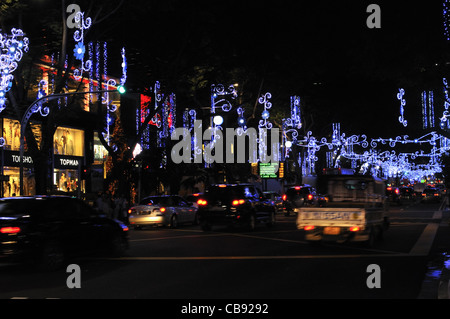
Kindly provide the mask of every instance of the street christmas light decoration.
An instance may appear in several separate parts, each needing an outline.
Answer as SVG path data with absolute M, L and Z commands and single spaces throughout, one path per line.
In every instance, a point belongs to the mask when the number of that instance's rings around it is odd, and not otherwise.
M 298 129 L 302 128 L 300 109 L 300 96 L 291 96 L 290 99 L 291 114 L 290 118 L 286 118 L 282 120 L 283 136 L 284 143 L 283 143 L 285 147 L 284 152 L 284 158 L 288 158 L 290 150 L 293 144 L 296 143 L 298 136 Z M 291 141 L 287 140 L 289 135 L 291 135 Z
M 5 34 L 0 32 L 0 113 L 6 108 L 6 94 L 11 88 L 14 77 L 12 74 L 16 69 L 23 56 L 23 52 L 28 52 L 28 47 L 29 41 L 21 29 L 11 28 L 11 34 Z
M 405 128 L 407 125 L 407 120 L 405 120 L 404 115 L 404 108 L 406 104 L 406 102 L 404 98 L 403 97 L 405 93 L 405 89 L 401 88 L 399 89 L 399 93 L 397 93 L 397 98 L 400 102 L 400 112 L 399 121 Z
M 443 78 L 444 92 L 445 101 L 444 102 L 444 110 L 441 118 L 440 119 L 440 125 L 441 129 L 448 128 L 450 128 L 450 122 L 448 118 L 450 116 L 449 109 L 450 103 L 450 99 L 448 93 L 448 84 L 446 78 Z
M 226 97 L 231 97 L 231 99 L 235 99 L 237 96 L 237 92 L 234 85 L 230 85 L 225 91 L 225 86 L 221 84 L 213 85 L 211 87 L 211 113 L 214 114 L 217 107 L 221 107 L 224 112 L 228 112 L 232 109 L 232 105 Z
M 78 81 L 81 80 L 84 71 L 90 71 L 92 67 L 92 60 L 90 59 L 84 61 L 84 57 L 86 50 L 84 43 L 84 31 L 90 28 L 92 21 L 90 17 L 84 19 L 84 12 L 79 11 L 75 16 L 75 25 L 79 28 L 74 33 L 74 39 L 76 43 L 74 50 L 74 55 L 77 60 L 81 61 L 81 65 L 79 69 L 75 69 L 73 73 L 74 78 Z
M 449 10 L 449 2 L 448 0 L 444 0 L 443 3 L 443 21 L 444 35 L 447 41 L 450 41 L 450 37 L 449 26 L 450 22 L 449 15 L 450 11 Z

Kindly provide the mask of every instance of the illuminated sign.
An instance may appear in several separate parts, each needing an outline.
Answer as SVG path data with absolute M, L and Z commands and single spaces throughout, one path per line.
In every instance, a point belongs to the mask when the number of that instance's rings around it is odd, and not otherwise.
M 278 178 L 279 163 L 259 163 L 259 174 L 261 178 Z

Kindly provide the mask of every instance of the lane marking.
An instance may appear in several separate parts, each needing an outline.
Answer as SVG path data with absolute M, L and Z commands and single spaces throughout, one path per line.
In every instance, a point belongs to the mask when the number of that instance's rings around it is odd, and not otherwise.
M 205 234 L 203 235 L 192 235 L 174 236 L 159 237 L 151 238 L 135 239 L 131 239 L 128 241 L 133 242 L 154 241 L 159 240 L 173 239 L 182 238 L 191 238 L 208 237 L 221 236 L 224 234 Z
M 366 258 L 393 257 L 407 257 L 411 256 L 407 253 L 398 253 L 394 254 L 367 254 L 363 255 L 359 254 L 345 255 L 301 255 L 267 256 L 188 256 L 182 257 L 178 256 L 144 257 L 130 257 L 108 258 L 88 258 L 91 260 L 98 260 L 121 261 L 185 261 L 208 260 L 265 260 L 294 259 L 327 259 L 350 258 Z
M 412 255 L 420 255 L 420 256 L 424 255 L 428 255 L 434 241 L 435 236 L 439 227 L 439 223 L 429 223 L 425 228 L 416 243 L 411 250 L 409 254 Z

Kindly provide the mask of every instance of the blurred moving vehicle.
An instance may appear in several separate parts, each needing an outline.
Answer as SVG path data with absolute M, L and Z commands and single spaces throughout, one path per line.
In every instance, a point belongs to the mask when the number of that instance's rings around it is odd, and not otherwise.
M 264 223 L 271 228 L 275 223 L 275 208 L 269 200 L 265 199 L 264 194 L 257 188 L 250 184 L 219 184 L 217 185 L 212 185 L 198 201 L 199 206 L 198 215 L 201 226 L 204 231 L 211 230 L 213 225 L 226 225 L 228 226 L 241 225 L 247 226 L 248 230 L 253 230 L 257 223 Z
M 389 218 L 386 209 L 385 183 L 381 180 L 372 176 L 360 175 L 323 175 L 318 180 L 317 185 L 321 193 L 326 195 L 329 201 L 321 207 L 317 205 L 297 208 L 297 228 L 304 231 L 305 239 L 310 242 L 331 241 L 342 243 L 348 241 L 357 241 L 366 242 L 368 246 L 372 246 L 377 238 L 381 238 L 383 232 L 389 228 Z
M 128 209 L 129 217 L 128 215 L 129 224 L 134 226 L 135 230 L 144 226 L 169 226 L 176 229 L 180 224 L 187 223 L 198 224 L 197 212 L 197 208 L 190 204 L 181 197 L 176 195 L 162 195 L 160 196 L 150 196 L 145 198 L 137 205 Z
M 128 247 L 128 227 L 119 221 L 107 218 L 79 199 L 63 196 L 34 196 L 32 197 L 17 197 L 0 199 L 0 255 L 0 259 L 17 260 L 30 260 L 44 270 L 55 270 L 62 266 L 66 259 L 72 256 L 85 255 L 93 252 L 106 251 L 116 256 L 122 255 Z
M 319 199 L 324 199 L 324 197 L 316 195 L 316 190 L 312 187 L 308 185 L 304 185 L 302 186 L 295 186 L 288 188 L 283 197 L 283 202 L 285 209 L 285 215 L 288 216 L 292 213 L 296 211 L 297 208 L 304 206 L 313 205 L 318 203 Z
M 441 191 L 435 188 L 425 188 L 422 194 L 422 201 L 427 202 L 436 202 L 440 201 L 441 197 Z
M 285 209 L 282 197 L 279 193 L 272 191 L 264 191 L 263 193 L 266 199 L 270 201 L 273 206 L 275 207 L 276 211 L 282 211 Z

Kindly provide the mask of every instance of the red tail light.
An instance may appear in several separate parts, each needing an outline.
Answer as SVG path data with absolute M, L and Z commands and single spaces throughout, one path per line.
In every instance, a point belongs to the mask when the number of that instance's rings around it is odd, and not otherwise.
M 20 227 L 4 227 L 0 228 L 0 233 L 7 234 L 15 234 L 20 232 L 21 231 Z
M 285 194 L 282 195 L 282 200 L 285 201 L 286 201 L 287 197 L 287 195 Z
M 166 208 L 165 207 L 161 207 L 160 210 L 160 212 L 165 212 L 166 210 Z
M 207 201 L 203 199 L 199 199 L 197 202 L 198 205 L 203 206 L 207 205 Z
M 312 200 L 313 199 L 313 195 L 312 194 L 308 194 L 307 198 L 308 200 Z
M 232 203 L 233 206 L 237 206 L 243 204 L 244 204 L 245 200 L 243 199 L 239 199 L 237 200 L 233 200 Z
M 353 226 L 348 229 L 352 232 L 356 232 L 360 230 L 360 227 L 356 226 Z
M 398 193 L 400 192 L 398 188 L 396 188 L 395 191 L 396 194 L 400 194 Z
M 315 226 L 313 225 L 306 225 L 305 227 L 304 225 L 304 230 L 307 231 L 309 231 L 315 229 Z

